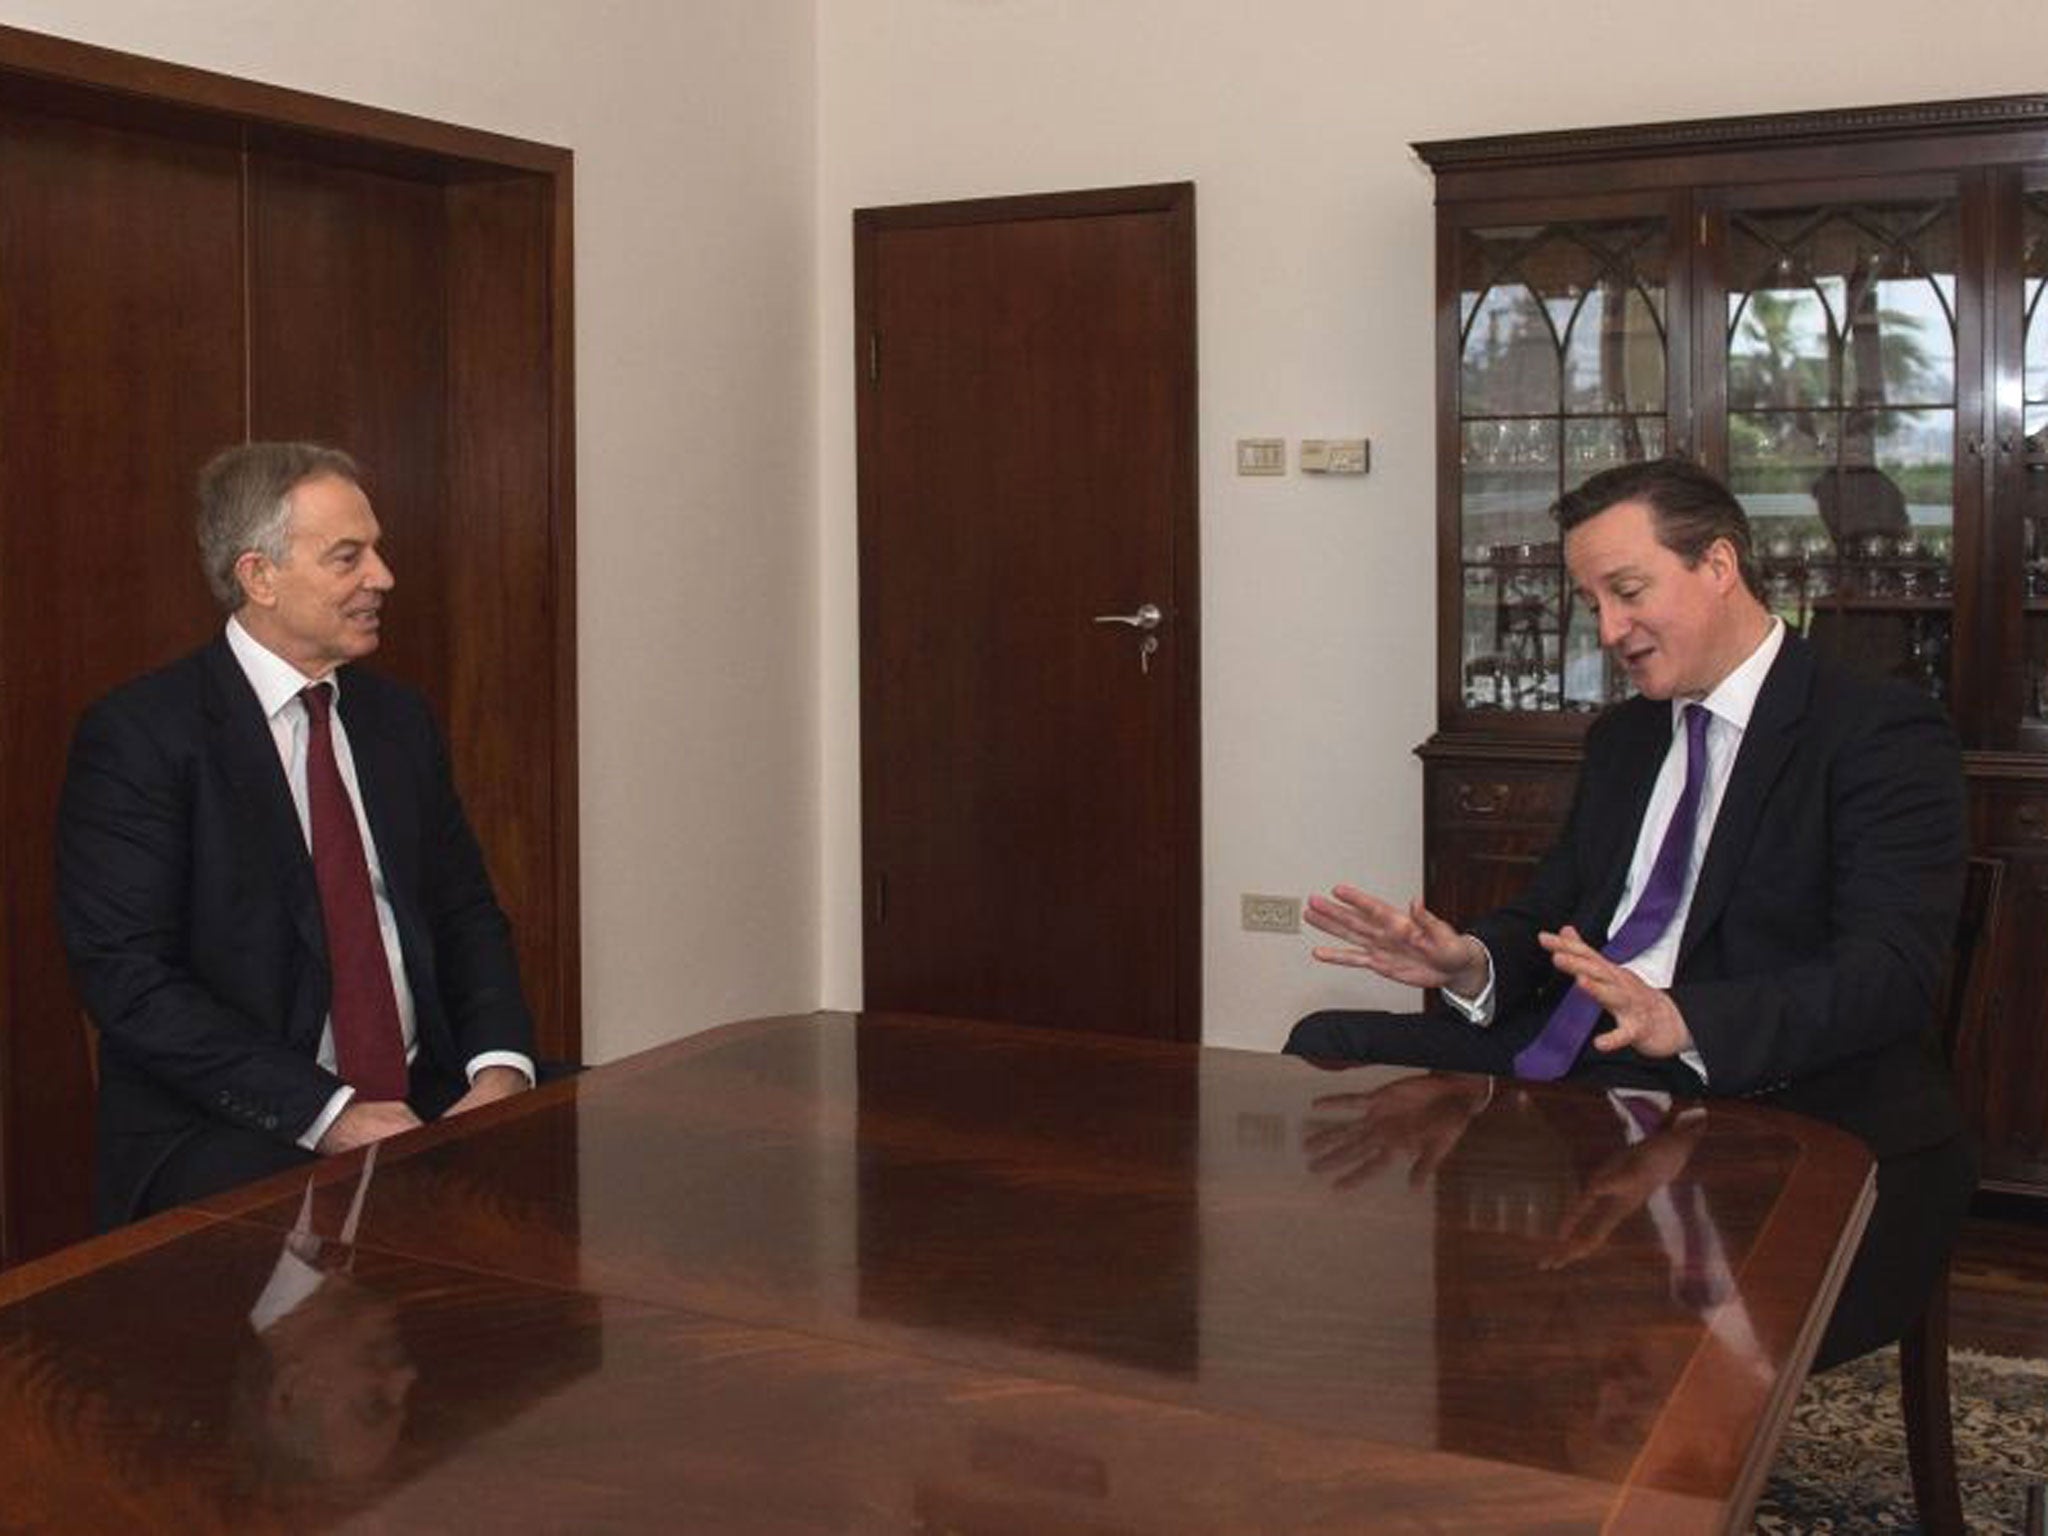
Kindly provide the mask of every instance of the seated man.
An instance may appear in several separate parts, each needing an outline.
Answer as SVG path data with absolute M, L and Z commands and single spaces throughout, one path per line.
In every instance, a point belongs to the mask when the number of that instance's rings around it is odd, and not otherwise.
M 1404 909 L 1345 885 L 1309 901 L 1309 923 L 1338 941 L 1315 957 L 1442 992 L 1443 1007 L 1422 1016 L 1327 1011 L 1300 1021 L 1286 1047 L 1295 1054 L 1756 1098 L 1835 1123 L 1865 1139 L 1879 1159 L 1877 1208 L 1818 1358 L 1825 1366 L 1894 1339 L 1912 1322 L 1953 1241 L 1974 1183 L 1973 1165 L 1933 1033 L 1935 1006 L 1960 903 L 1964 859 L 1964 795 L 1958 743 L 1942 712 L 1910 687 L 1837 668 L 1788 631 L 1762 604 L 1746 515 L 1722 485 L 1693 465 L 1667 460 L 1604 471 L 1557 505 L 1569 577 L 1639 694 L 1592 725 L 1567 826 L 1520 898 L 1459 931 L 1416 901 Z
M 78 992 L 102 1036 L 96 1209 L 103 1228 L 517 1092 L 533 1082 L 532 1032 L 506 924 L 453 786 L 443 743 L 424 702 L 411 690 L 350 664 L 376 650 L 391 575 L 378 550 L 379 526 L 347 455 L 310 444 L 252 443 L 224 451 L 201 474 L 198 534 L 205 575 L 229 616 L 223 633 L 197 653 L 119 688 L 85 713 L 75 734 L 58 816 L 58 908 Z

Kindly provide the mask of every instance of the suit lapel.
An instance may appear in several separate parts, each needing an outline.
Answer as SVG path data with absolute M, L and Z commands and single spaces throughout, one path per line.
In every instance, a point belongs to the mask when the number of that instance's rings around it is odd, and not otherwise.
M 204 651 L 210 721 L 221 770 L 247 809 L 271 867 L 279 870 L 290 914 L 304 944 L 325 965 L 325 941 L 313 869 L 304 834 L 276 746 L 258 700 L 223 636 Z
M 1733 891 L 1770 793 L 1798 739 L 1798 728 L 1806 713 L 1813 672 L 1813 654 L 1796 635 L 1788 634 L 1761 688 L 1726 786 L 1694 892 L 1676 962 L 1680 967 L 1725 906 Z

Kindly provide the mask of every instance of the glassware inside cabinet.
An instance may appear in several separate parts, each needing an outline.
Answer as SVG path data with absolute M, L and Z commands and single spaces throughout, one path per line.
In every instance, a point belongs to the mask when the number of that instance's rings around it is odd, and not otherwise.
M 1463 567 L 1462 699 L 1466 709 L 1548 712 L 1599 707 L 1614 691 L 1595 633 L 1570 600 L 1552 508 L 1563 491 L 1605 467 L 1666 452 L 1666 305 L 1667 225 L 1661 218 L 1468 229 L 1460 236 L 1459 500 Z

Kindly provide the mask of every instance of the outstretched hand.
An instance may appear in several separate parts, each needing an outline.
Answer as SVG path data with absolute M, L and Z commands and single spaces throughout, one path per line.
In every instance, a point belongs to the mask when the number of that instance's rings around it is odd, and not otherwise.
M 1446 989 L 1470 998 L 1483 991 L 1489 978 L 1489 961 L 1482 945 L 1433 914 L 1417 898 L 1405 910 L 1349 885 L 1339 884 L 1327 895 L 1310 895 L 1305 914 L 1309 925 L 1341 942 L 1312 950 L 1315 960 L 1330 964 L 1368 969 L 1390 980 L 1417 987 Z
M 1557 969 L 1573 979 L 1617 1022 L 1614 1028 L 1593 1037 L 1594 1049 L 1608 1053 L 1631 1047 L 1640 1055 L 1656 1058 L 1672 1057 L 1695 1044 L 1684 1019 L 1670 993 L 1652 986 L 1634 972 L 1602 955 L 1569 924 L 1557 933 L 1539 934 L 1539 941 L 1550 954 Z

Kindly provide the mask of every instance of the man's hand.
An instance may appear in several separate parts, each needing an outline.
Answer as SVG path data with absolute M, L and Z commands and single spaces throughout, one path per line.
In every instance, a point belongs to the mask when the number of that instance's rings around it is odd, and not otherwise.
M 1559 932 L 1539 934 L 1540 944 L 1551 953 L 1556 968 L 1574 979 L 1616 1022 L 1616 1028 L 1593 1037 L 1594 1048 L 1609 1053 L 1628 1047 L 1649 1058 L 1672 1057 L 1693 1046 L 1694 1041 L 1679 1009 L 1668 993 L 1653 987 L 1627 968 L 1608 959 L 1584 940 L 1575 927 L 1567 926 Z
M 532 1085 L 522 1073 L 509 1066 L 495 1065 L 484 1067 L 472 1080 L 469 1090 L 448 1109 L 447 1115 L 456 1115 L 511 1096 L 524 1091 Z
M 346 1152 L 417 1127 L 422 1123 L 404 1101 L 366 1101 L 359 1098 L 350 1101 L 330 1125 L 317 1144 L 316 1151 L 321 1155 L 333 1155 Z
M 1412 986 L 1442 988 L 1468 998 L 1483 991 L 1489 978 L 1489 961 L 1480 942 L 1457 931 L 1415 900 L 1405 910 L 1343 883 L 1328 894 L 1309 897 L 1305 919 L 1311 926 L 1342 941 L 1339 945 L 1315 947 L 1313 957 L 1325 963 L 1369 969 L 1388 979 Z

